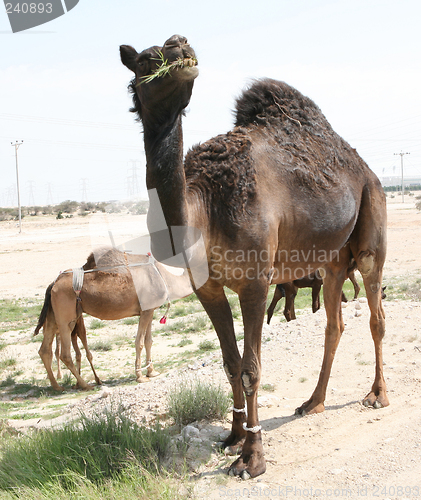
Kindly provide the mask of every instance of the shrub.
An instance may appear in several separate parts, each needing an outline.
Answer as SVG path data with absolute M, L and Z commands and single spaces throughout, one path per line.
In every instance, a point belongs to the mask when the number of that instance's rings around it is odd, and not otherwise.
M 205 351 L 209 351 L 217 349 L 217 347 L 212 340 L 205 340 L 201 342 L 200 341 L 198 348 L 199 346 L 199 350 Z
M 221 386 L 198 379 L 194 380 L 190 380 L 184 379 L 169 392 L 167 401 L 169 417 L 173 418 L 177 425 L 186 425 L 192 422 L 204 419 L 218 419 L 225 418 L 229 409 L 232 405 L 232 402 L 224 392 Z
M 89 328 L 93 330 L 99 329 L 105 327 L 106 325 L 104 322 L 98 319 L 93 319 L 90 324 Z

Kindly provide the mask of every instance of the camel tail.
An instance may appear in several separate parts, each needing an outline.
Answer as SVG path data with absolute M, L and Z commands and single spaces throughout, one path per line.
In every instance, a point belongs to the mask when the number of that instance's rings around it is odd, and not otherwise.
M 54 284 L 54 282 L 47 287 L 45 294 L 45 297 L 44 304 L 41 311 L 38 321 L 37 327 L 35 328 L 34 335 L 35 337 L 39 332 L 40 330 L 43 326 L 46 320 L 48 312 L 51 307 L 51 291 Z

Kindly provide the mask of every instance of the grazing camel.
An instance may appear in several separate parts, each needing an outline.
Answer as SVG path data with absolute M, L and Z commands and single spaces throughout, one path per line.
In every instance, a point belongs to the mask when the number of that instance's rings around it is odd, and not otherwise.
M 320 291 L 323 284 L 323 281 L 316 272 L 309 275 L 309 276 L 286 283 L 276 285 L 274 295 L 270 305 L 267 311 L 267 324 L 269 324 L 274 312 L 275 307 L 281 298 L 285 297 L 284 316 L 288 322 L 296 319 L 295 310 L 295 298 L 299 288 L 312 288 L 312 311 L 314 313 L 320 309 Z M 354 288 L 354 300 L 356 300 L 360 291 L 360 287 L 355 277 L 354 271 L 352 270 L 348 272 L 348 277 L 353 284 Z M 348 301 L 342 290 L 342 302 L 346 302 Z
M 35 332 L 35 336 L 43 326 L 44 337 L 39 353 L 46 369 L 52 387 L 56 390 L 64 390 L 57 382 L 51 369 L 52 357 L 52 344 L 57 331 L 60 335 L 61 347 L 60 358 L 76 378 L 78 386 L 85 390 L 90 387 L 82 378 L 72 362 L 70 351 L 71 333 L 76 327 L 76 333 L 86 341 L 86 333 L 82 317 L 83 312 L 103 320 L 114 320 L 139 315 L 139 324 L 135 343 L 136 351 L 135 371 L 138 383 L 149 380 L 142 375 L 141 360 L 141 352 L 144 345 L 146 350 L 147 370 L 147 378 L 159 375 L 154 369 L 151 359 L 151 348 L 152 344 L 151 325 L 155 307 L 142 311 L 140 304 L 145 296 L 153 297 L 153 304 L 162 304 L 172 299 L 190 295 L 192 291 L 189 279 L 186 273 L 181 276 L 175 276 L 163 265 L 150 259 L 149 256 L 131 255 L 114 249 L 103 250 L 95 262 L 94 254 L 90 255 L 82 269 L 85 274 L 80 292 L 75 292 L 73 282 L 73 272 L 64 272 L 47 288 L 45 300 Z M 84 344 L 90 363 L 92 358 L 86 344 Z
M 147 219 L 152 225 L 154 212 L 162 209 L 170 235 L 176 228 L 195 228 L 201 232 L 207 253 L 209 276 L 204 285 L 195 290 L 214 326 L 221 345 L 224 368 L 232 388 L 234 403 L 232 430 L 223 445 L 228 452 L 242 452 L 229 468 L 229 473 L 244 479 L 262 474 L 266 468 L 258 416 L 257 397 L 261 374 L 261 335 L 269 286 L 295 280 L 323 268 L 324 292 L 327 321 L 324 357 L 318 383 L 311 397 L 296 410 L 298 414 L 323 412 L 327 385 L 335 352 L 344 326 L 341 310 L 341 292 L 352 257 L 362 275 L 371 312 L 370 326 L 375 347 L 376 367 L 374 383 L 363 403 L 376 408 L 389 405 L 383 373 L 382 346 L 385 324 L 381 295 L 382 270 L 386 251 L 386 211 L 385 196 L 379 180 L 354 150 L 334 132 L 319 108 L 309 99 L 285 83 L 269 79 L 257 80 L 237 99 L 235 127 L 231 131 L 192 148 L 183 160 L 182 115 L 191 98 L 194 80 L 198 75 L 195 52 L 184 37 L 175 34 L 161 46 L 153 46 L 138 53 L 132 46 L 120 46 L 121 60 L 134 74 L 130 87 L 133 97 L 133 108 L 142 124 L 147 165 L 146 180 L 149 192 L 156 190 L 161 206 L 151 203 Z M 224 290 L 225 285 L 238 294 L 244 322 L 244 353 L 240 355 L 235 337 L 232 314 Z M 186 229 L 184 247 L 190 248 L 189 233 Z M 152 247 L 159 245 L 152 233 Z

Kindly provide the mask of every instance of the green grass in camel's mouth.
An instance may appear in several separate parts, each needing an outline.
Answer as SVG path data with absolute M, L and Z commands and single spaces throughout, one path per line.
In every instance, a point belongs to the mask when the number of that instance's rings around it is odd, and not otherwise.
M 170 63 L 164 57 L 163 53 L 159 50 L 156 55 L 159 57 L 152 59 L 154 60 L 161 61 L 161 64 L 149 75 L 143 76 L 140 82 L 136 85 L 140 85 L 144 83 L 149 83 L 156 78 L 160 78 L 164 77 L 170 73 L 172 69 L 180 69 L 197 66 L 197 59 L 193 57 L 183 58 L 178 58 L 174 61 Z

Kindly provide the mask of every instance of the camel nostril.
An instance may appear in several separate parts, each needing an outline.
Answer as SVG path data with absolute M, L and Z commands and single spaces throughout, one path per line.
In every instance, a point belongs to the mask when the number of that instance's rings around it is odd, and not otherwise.
M 184 37 L 179 35 L 174 35 L 166 41 L 164 45 L 167 48 L 181 47 L 181 46 L 186 44 L 188 40 Z

